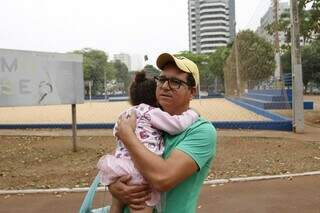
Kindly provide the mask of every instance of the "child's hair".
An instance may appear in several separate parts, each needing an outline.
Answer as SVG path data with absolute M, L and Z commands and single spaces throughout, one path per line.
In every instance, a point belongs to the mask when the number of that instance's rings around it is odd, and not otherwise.
M 129 91 L 130 97 L 130 102 L 133 106 L 138 105 L 142 103 L 148 104 L 149 105 L 155 107 L 157 106 L 156 95 L 155 96 L 156 88 L 156 82 L 152 79 L 147 78 L 146 75 L 145 71 L 141 71 L 136 73 L 134 81 L 131 83 Z

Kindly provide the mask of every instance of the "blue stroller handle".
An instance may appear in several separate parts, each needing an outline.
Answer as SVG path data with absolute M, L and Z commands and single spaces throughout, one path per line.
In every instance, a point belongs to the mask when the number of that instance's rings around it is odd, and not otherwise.
M 97 175 L 94 180 L 89 189 L 86 195 L 80 208 L 79 213 L 108 213 L 110 209 L 110 206 L 102 207 L 103 208 L 92 209 L 92 204 L 98 187 L 100 183 L 100 180 L 99 175 Z

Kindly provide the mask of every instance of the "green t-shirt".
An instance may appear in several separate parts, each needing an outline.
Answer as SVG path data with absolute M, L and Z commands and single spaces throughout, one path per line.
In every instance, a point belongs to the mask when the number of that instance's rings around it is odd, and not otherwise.
M 211 165 L 212 159 L 214 158 L 216 149 L 216 131 L 212 124 L 201 118 L 183 132 L 181 134 L 172 136 L 168 135 L 165 136 L 165 150 L 163 156 L 165 159 L 169 157 L 171 152 L 175 149 L 182 151 L 187 154 L 197 163 L 199 170 L 195 173 L 169 191 L 162 194 L 162 211 L 165 213 L 191 213 L 196 212 L 198 198 L 203 182 L 207 176 Z
M 200 118 L 198 120 L 183 132 L 177 135 L 165 135 L 165 149 L 163 154 L 164 160 L 169 157 L 171 152 L 175 149 L 182 151 L 188 155 L 197 163 L 199 170 L 195 173 L 166 193 L 162 193 L 161 198 L 161 208 L 163 213 L 191 213 L 196 212 L 198 198 L 203 182 L 207 176 L 211 165 L 212 159 L 214 158 L 216 149 L 216 131 L 211 123 Z

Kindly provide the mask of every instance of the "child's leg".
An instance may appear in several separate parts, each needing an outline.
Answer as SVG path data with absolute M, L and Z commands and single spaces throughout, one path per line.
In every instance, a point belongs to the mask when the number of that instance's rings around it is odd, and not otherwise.
M 140 210 L 136 210 L 130 209 L 130 213 L 152 213 L 154 208 L 152 207 L 146 206 L 144 209 Z
M 117 199 L 114 197 L 112 197 L 112 202 L 111 207 L 109 213 L 122 213 L 123 208 L 123 204 Z

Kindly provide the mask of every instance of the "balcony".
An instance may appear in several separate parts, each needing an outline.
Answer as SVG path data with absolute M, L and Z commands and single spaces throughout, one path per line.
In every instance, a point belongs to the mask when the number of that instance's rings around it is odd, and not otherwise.
M 200 20 L 202 20 L 206 18 L 214 19 L 215 18 L 218 20 L 227 20 L 228 18 L 228 16 L 223 14 L 205 13 L 207 14 L 203 13 L 204 14 L 200 15 Z
M 228 12 L 225 10 L 217 8 L 218 9 L 208 9 L 200 10 L 200 16 L 207 14 L 219 14 L 228 15 Z
M 225 38 L 221 37 L 219 38 L 210 38 L 200 39 L 202 40 L 200 42 L 201 46 L 208 44 L 227 44 L 229 40 L 229 38 Z
M 221 35 L 228 36 L 230 34 L 227 30 L 227 32 L 225 31 L 221 31 L 214 29 L 216 30 L 208 31 L 200 31 L 200 36 L 208 36 L 217 35 Z
M 224 43 L 213 43 L 215 44 L 211 43 L 213 44 L 205 44 L 201 45 L 201 50 L 204 50 L 212 48 L 224 47 L 227 45 Z
M 208 24 L 206 25 L 204 25 L 200 26 L 200 32 L 204 32 L 202 33 L 209 32 L 229 32 L 229 27 L 217 26 L 212 25 Z
M 200 9 L 204 7 L 220 7 L 218 6 L 223 7 L 227 8 L 225 7 L 227 7 L 226 3 L 220 2 L 210 2 L 200 1 Z
M 229 33 L 217 32 L 213 32 L 215 33 L 208 33 L 202 34 L 201 32 L 200 37 L 200 39 L 213 38 L 229 38 L 230 34 L 229 36 Z

